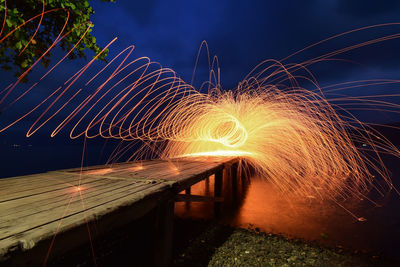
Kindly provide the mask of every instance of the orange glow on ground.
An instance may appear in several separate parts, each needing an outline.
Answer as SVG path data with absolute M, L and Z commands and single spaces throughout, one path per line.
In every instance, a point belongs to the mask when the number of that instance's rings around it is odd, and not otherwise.
M 174 167 L 171 168 L 172 171 L 177 173 L 178 175 L 180 173 L 178 168 Z
M 78 186 L 73 186 L 73 190 L 72 193 L 74 193 L 79 192 L 79 193 L 85 189 L 86 188 L 82 188 L 84 187 L 80 185 Z
M 131 168 L 130 169 L 130 170 L 136 172 L 134 171 L 139 171 L 144 169 L 144 167 L 142 166 L 136 166 Z
M 111 168 L 106 168 L 104 169 L 100 169 L 85 171 L 84 174 L 89 175 L 104 175 L 112 172 L 114 170 Z

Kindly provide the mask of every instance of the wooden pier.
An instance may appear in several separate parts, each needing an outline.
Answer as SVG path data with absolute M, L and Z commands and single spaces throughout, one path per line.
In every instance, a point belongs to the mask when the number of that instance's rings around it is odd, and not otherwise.
M 0 179 L 0 265 L 5 264 L 9 266 L 35 266 L 42 265 L 47 261 L 49 256 L 54 257 L 62 254 L 76 246 L 88 241 L 81 236 L 87 236 L 89 222 L 95 222 L 97 233 L 106 233 L 112 229 L 117 229 L 145 215 L 149 212 L 156 210 L 159 217 L 158 221 L 157 232 L 160 238 L 156 245 L 157 254 L 155 265 L 164 266 L 171 260 L 173 224 L 174 201 L 201 201 L 201 196 L 190 196 L 190 186 L 214 174 L 215 178 L 215 196 L 219 197 L 221 193 L 222 170 L 237 162 L 238 158 L 226 158 L 210 157 L 208 158 L 188 158 L 176 160 L 156 160 L 132 163 L 122 163 L 109 166 L 96 166 L 82 169 L 71 169 L 11 178 Z M 56 238 L 58 246 L 53 248 L 53 243 Z M 186 196 L 178 193 L 186 189 Z

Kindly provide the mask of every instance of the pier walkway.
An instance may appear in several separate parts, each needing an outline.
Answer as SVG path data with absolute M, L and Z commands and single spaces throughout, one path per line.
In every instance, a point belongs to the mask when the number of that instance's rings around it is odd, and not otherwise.
M 174 201 L 190 201 L 190 196 L 196 201 L 201 201 L 201 196 L 182 195 L 178 193 L 184 190 L 190 195 L 190 187 L 202 180 L 214 174 L 215 178 L 215 194 L 217 198 L 221 191 L 222 170 L 237 162 L 238 158 L 216 157 L 206 158 L 184 158 L 172 161 L 162 160 L 156 160 L 89 167 L 82 169 L 69 169 L 25 176 L 0 179 L 0 265 L 13 265 L 36 266 L 44 264 L 48 259 L 57 255 L 61 255 L 74 246 L 80 245 L 87 241 L 89 223 L 95 222 L 96 228 L 96 233 L 105 233 L 111 229 L 116 229 L 137 219 L 156 209 L 159 215 L 157 230 L 160 237 L 155 245 L 157 250 L 156 265 L 162 266 L 167 264 L 171 259 Z M 57 246 L 52 247 L 56 239 Z

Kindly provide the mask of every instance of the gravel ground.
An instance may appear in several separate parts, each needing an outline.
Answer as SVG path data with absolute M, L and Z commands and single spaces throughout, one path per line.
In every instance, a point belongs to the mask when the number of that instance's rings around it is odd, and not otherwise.
M 394 262 L 365 253 L 356 254 L 341 248 L 331 249 L 312 243 L 299 240 L 287 239 L 281 236 L 259 232 L 257 228 L 253 230 L 234 228 L 220 224 L 216 221 L 212 221 L 176 218 L 174 228 L 174 253 L 173 266 L 188 266 L 192 267 L 203 266 L 319 266 L 400 266 L 400 262 Z M 149 220 L 143 219 L 107 235 L 95 238 L 93 242 L 97 264 L 93 263 L 90 244 L 86 244 L 53 260 L 47 266 L 78 266 L 82 267 L 91 266 L 153 266 L 154 251 L 152 246 L 156 237 L 152 235 L 152 228 L 147 226 L 151 225 Z
M 400 266 L 396 263 L 366 254 L 356 254 L 345 251 L 341 248 L 333 249 L 326 248 L 296 240 L 289 240 L 277 235 L 262 233 L 256 231 L 243 229 L 235 229 L 228 227 L 214 224 L 192 240 L 189 240 L 189 245 L 182 251 L 177 256 L 174 261 L 174 266 L 325 266 Z

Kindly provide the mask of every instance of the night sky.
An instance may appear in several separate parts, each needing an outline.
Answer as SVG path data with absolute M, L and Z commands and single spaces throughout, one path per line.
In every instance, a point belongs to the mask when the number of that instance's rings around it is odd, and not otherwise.
M 334 35 L 357 28 L 381 23 L 400 22 L 400 1 L 395 0 L 379 1 L 372 0 L 356 1 L 341 0 L 269 1 L 234 1 L 230 0 L 212 1 L 167 1 L 155 0 L 139 1 L 117 0 L 117 3 L 104 3 L 100 1 L 90 1 L 95 13 L 91 19 L 95 26 L 93 32 L 100 46 L 104 46 L 115 37 L 119 39 L 110 47 L 109 58 L 133 43 L 136 47 L 131 58 L 146 56 L 176 71 L 186 82 L 190 83 L 197 52 L 203 40 L 207 41 L 212 55 L 218 55 L 221 71 L 221 81 L 223 89 L 232 89 L 259 63 L 267 58 L 279 60 L 309 45 Z M 345 63 L 320 63 L 310 67 L 322 86 L 348 81 L 377 78 L 400 79 L 400 40 L 396 39 L 376 44 L 342 54 L 338 58 L 353 61 Z M 82 144 L 82 140 L 70 141 L 66 132 L 54 139 L 49 139 L 50 130 L 44 128 L 34 137 L 26 139 L 25 134 L 33 118 L 28 118 L 0 135 L 1 146 L 9 147 L 14 143 L 37 146 L 48 145 L 47 152 L 35 151 L 41 155 L 31 166 L 46 165 L 48 160 L 67 161 L 68 164 L 53 165 L 54 168 L 79 164 Z M 386 27 L 352 34 L 313 48 L 285 61 L 285 63 L 298 63 L 334 50 L 365 41 L 400 32 L 400 25 Z M 53 73 L 51 78 L 41 83 L 37 90 L 20 104 L 3 112 L 0 118 L 2 126 L 17 117 L 26 104 L 36 103 L 65 80 L 68 72 L 74 73 L 87 62 L 82 59 L 64 62 L 61 70 Z M 362 95 L 399 93 L 400 84 L 395 84 L 390 86 L 380 87 L 359 88 L 349 91 L 347 95 Z M 389 114 L 368 113 L 362 112 L 358 114 L 362 120 L 383 123 L 400 122 L 400 117 Z M 194 85 L 207 78 L 208 71 L 205 65 L 205 55 L 203 52 Z M 1 71 L 0 76 L 2 89 L 15 80 L 12 73 Z M 55 145 L 56 141 L 68 147 L 70 142 L 78 145 L 73 153 L 71 147 L 60 152 L 60 148 Z M 2 159 L 11 162 L 24 156 L 16 154 L 15 159 L 3 153 Z M 14 166 L 8 166 L 3 176 L 14 174 Z M 29 77 L 32 82 L 40 75 L 40 67 L 37 74 L 33 72 Z M 56 50 L 53 56 L 60 58 L 63 54 Z M 388 99 L 399 104 L 400 98 Z
M 395 0 L 385 1 L 355 1 L 337 0 L 315 1 L 175 1 L 118 1 L 114 4 L 93 1 L 93 6 L 96 11 L 92 18 L 95 24 L 94 33 L 101 45 L 107 43 L 114 37 L 120 38 L 114 46 L 116 52 L 132 44 L 136 46 L 135 55 L 148 57 L 176 71 L 185 81 L 190 82 L 196 55 L 202 41 L 207 41 L 212 55 L 218 55 L 221 71 L 221 81 L 223 89 L 232 89 L 260 62 L 267 59 L 279 60 L 309 45 L 342 32 L 366 26 L 400 21 L 400 2 Z M 377 78 L 400 79 L 400 39 L 378 43 L 342 54 L 334 58 L 352 61 L 345 63 L 332 62 L 316 64 L 310 67 L 322 86 L 349 81 Z M 390 34 L 398 33 L 400 25 L 365 31 L 345 36 L 313 48 L 285 61 L 285 63 L 297 63 L 344 47 Z M 358 88 L 346 92 L 347 95 L 357 95 L 391 94 L 399 92 L 399 85 L 381 87 Z M 391 114 L 375 114 L 353 111 L 362 120 L 370 122 L 388 123 L 399 122 L 400 118 Z M 205 52 L 201 58 L 204 64 L 198 68 L 195 87 L 207 78 L 208 70 L 206 66 Z M 386 100 L 399 103 L 399 98 Z
M 268 59 L 280 60 L 297 51 L 324 39 L 357 28 L 379 24 L 395 23 L 399 24 L 358 32 L 335 39 L 294 56 L 284 62 L 285 64 L 302 62 L 332 51 L 392 34 L 400 35 L 400 0 L 258 0 L 214 0 L 183 1 L 171 0 L 118 0 L 114 3 L 90 0 L 90 4 L 95 11 L 91 18 L 94 25 L 92 33 L 96 38 L 99 46 L 103 47 L 116 37 L 117 41 L 110 46 L 108 59 L 112 58 L 128 46 L 135 45 L 135 49 L 129 60 L 145 56 L 173 70 L 185 81 L 190 84 L 198 50 L 203 40 L 207 42 L 212 56 L 218 55 L 222 88 L 226 90 L 234 89 L 258 63 Z M 98 139 L 88 140 L 84 147 L 84 138 L 69 139 L 70 124 L 53 139 L 50 134 L 71 109 L 66 108 L 31 137 L 27 138 L 26 132 L 38 116 L 28 117 L 0 134 L 0 178 L 85 166 L 104 164 L 120 141 Z M 347 52 L 334 57 L 345 61 L 319 63 L 309 67 L 322 87 L 344 82 L 372 79 L 395 79 L 399 82 L 383 86 L 360 87 L 342 92 L 344 96 L 365 96 L 382 94 L 399 95 L 380 99 L 400 105 L 400 37 Z M 28 95 L 14 105 L 7 107 L 11 99 L 0 105 L 0 129 L 17 119 L 39 103 L 87 63 L 94 54 L 88 50 L 88 59 L 66 60 Z M 398 244 L 398 195 L 387 195 L 396 200 L 385 211 L 375 211 L 370 225 L 377 228 L 361 228 L 353 233 L 367 233 L 377 237 L 368 241 L 376 247 L 386 243 L 385 249 L 397 257 L 398 249 L 393 244 Z M 396 113 L 381 112 L 369 110 L 360 111 L 352 110 L 353 114 L 362 121 L 379 124 L 395 124 L 400 126 L 400 113 L 397 106 Z M 197 88 L 208 76 L 207 59 L 203 49 L 193 85 Z M 40 78 L 47 70 L 39 66 L 28 76 L 29 84 L 20 84 L 15 91 L 21 93 Z M 16 79 L 12 73 L 0 70 L 0 92 Z M 399 184 L 399 162 L 397 158 L 385 161 L 395 177 L 395 185 Z M 335 229 L 343 224 L 342 217 L 327 217 L 326 225 L 330 224 Z M 53 64 L 66 54 L 57 47 L 52 53 Z M 391 131 L 390 135 L 398 149 L 400 144 L 399 132 Z M 282 213 L 284 218 L 294 216 L 293 224 L 305 224 L 306 220 L 298 219 L 292 214 Z M 89 74 L 93 75 L 106 63 L 98 61 Z M 352 233 L 356 225 L 352 220 L 348 231 L 341 232 L 338 236 Z M 83 94 L 72 101 L 75 108 L 85 98 Z M 388 227 L 392 218 L 397 220 Z M 316 209 L 317 215 L 318 219 L 321 211 Z
M 115 3 L 104 3 L 100 1 L 90 1 L 95 13 L 91 18 L 95 26 L 93 32 L 100 46 L 104 46 L 114 38 L 119 38 L 110 48 L 109 59 L 131 44 L 136 48 L 131 58 L 146 56 L 176 71 L 186 82 L 190 83 L 197 52 L 203 39 L 208 43 L 212 55 L 218 55 L 221 71 L 221 81 L 223 89 L 232 89 L 260 62 L 267 59 L 279 60 L 309 45 L 342 32 L 370 25 L 394 22 L 400 22 L 400 2 L 395 0 L 381 1 L 368 0 L 364 1 L 329 0 L 321 1 L 201 1 L 161 1 L 157 0 L 141 1 L 119 0 Z M 335 57 L 353 62 L 342 63 L 334 62 L 316 64 L 310 67 L 322 86 L 348 81 L 377 78 L 400 79 L 400 40 L 396 39 L 375 44 L 348 52 Z M 292 57 L 283 63 L 298 63 L 344 47 L 399 32 L 400 24 L 356 33 L 333 40 Z M 68 69 L 73 73 L 80 69 L 87 61 L 82 59 L 62 63 L 63 71 L 56 71 L 51 81 L 46 81 L 40 85 L 43 92 L 59 85 L 58 81 L 66 80 Z M 398 92 L 399 85 L 388 87 L 355 89 L 346 93 L 353 95 L 392 93 Z M 207 78 L 206 56 L 203 52 L 197 73 L 195 87 Z M 16 79 L 8 72 L 0 71 L 1 89 Z M 30 80 L 34 81 L 40 74 L 40 65 L 37 72 L 30 73 Z M 57 50 L 53 52 L 54 59 L 59 59 L 64 54 Z
M 330 36 L 360 27 L 376 24 L 400 21 L 400 2 L 395 0 L 383 1 L 368 0 L 364 1 L 331 0 L 321 1 L 227 1 L 118 1 L 114 4 L 93 1 L 93 6 L 96 12 L 93 16 L 95 26 L 94 33 L 100 44 L 104 44 L 117 36 L 119 40 L 116 46 L 123 47 L 134 44 L 138 56 L 145 55 L 167 67 L 171 67 L 189 83 L 196 54 L 202 40 L 207 40 L 212 54 L 218 55 L 222 74 L 222 86 L 228 89 L 233 87 L 256 65 L 263 60 L 271 58 L 279 60 L 300 49 Z M 341 55 L 343 57 L 364 65 L 352 65 L 350 69 L 339 68 L 334 65 L 315 70 L 320 82 L 329 84 L 344 80 L 354 80 L 372 76 L 399 78 L 400 41 L 390 41 Z M 400 25 L 351 35 L 315 48 L 292 59 L 291 62 L 298 62 L 344 46 L 378 37 L 384 33 L 399 32 Z

